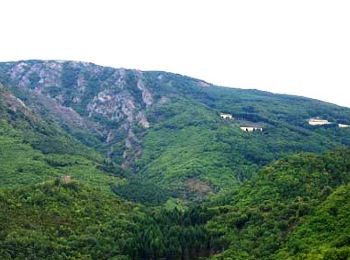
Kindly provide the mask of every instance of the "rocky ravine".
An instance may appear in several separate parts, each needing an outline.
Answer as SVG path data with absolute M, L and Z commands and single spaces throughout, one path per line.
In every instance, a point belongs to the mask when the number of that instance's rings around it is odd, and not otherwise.
M 148 109 L 155 103 L 159 101 L 154 98 L 151 91 L 144 82 L 143 72 L 134 70 L 106 68 L 89 63 L 80 62 L 46 61 L 27 61 L 2 64 L 3 70 L 0 76 L 20 93 L 24 102 L 40 112 L 48 111 L 55 121 L 71 129 L 79 129 L 91 132 L 100 141 L 99 145 L 105 149 L 110 157 L 115 158 L 124 169 L 128 168 L 134 159 L 142 153 L 140 141 L 132 128 L 137 125 L 144 129 L 151 127 L 146 115 Z

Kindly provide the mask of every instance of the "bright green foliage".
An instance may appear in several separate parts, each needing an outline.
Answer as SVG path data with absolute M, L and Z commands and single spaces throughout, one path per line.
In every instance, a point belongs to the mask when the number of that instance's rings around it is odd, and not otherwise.
M 187 179 L 198 179 L 203 181 L 216 188 L 232 187 L 238 183 L 238 178 L 241 177 L 242 181 L 246 178 L 256 169 L 256 165 L 253 165 L 241 155 L 233 150 L 232 143 L 226 142 L 230 138 L 230 134 L 242 138 L 242 134 L 239 129 L 235 129 L 232 125 L 221 123 L 218 115 L 201 105 L 193 106 L 187 101 L 179 100 L 179 101 L 166 105 L 156 110 L 157 115 L 163 119 L 159 123 L 154 119 L 155 126 L 145 135 L 143 144 L 144 150 L 142 157 L 136 164 L 139 169 L 140 175 L 150 178 L 157 183 L 176 189 L 183 185 L 183 181 Z M 245 174 L 239 175 L 241 169 L 245 169 Z M 240 145 L 237 139 L 236 146 Z M 237 170 L 234 169 L 236 165 Z
M 157 96 L 169 96 L 169 101 L 153 107 L 146 112 L 151 124 L 151 129 L 141 133 L 143 153 L 140 159 L 136 161 L 134 171 L 140 174 L 144 179 L 151 180 L 164 187 L 172 189 L 186 197 L 191 188 L 186 186 L 186 180 L 192 179 L 204 182 L 213 191 L 232 189 L 253 176 L 259 168 L 275 160 L 300 151 L 311 152 L 320 152 L 346 145 L 350 145 L 350 137 L 348 129 L 340 129 L 333 125 L 326 127 L 310 127 L 307 122 L 309 118 L 317 116 L 328 119 L 333 122 L 343 122 L 350 119 L 350 110 L 318 101 L 300 97 L 279 95 L 253 90 L 245 90 L 214 87 L 200 87 L 197 81 L 187 77 L 159 72 L 151 72 L 146 75 L 150 87 Z M 247 133 L 240 130 L 240 125 L 258 125 L 263 127 L 263 132 Z M 231 113 L 235 120 L 222 120 L 219 116 L 219 112 Z M 204 195 L 197 192 L 195 198 L 200 198 Z
M 350 124 L 350 110 L 323 102 L 294 96 L 279 95 L 253 90 L 231 89 L 211 86 L 199 80 L 164 72 L 144 72 L 106 68 L 87 63 L 27 61 L 23 63 L 0 63 L 0 82 L 6 83 L 8 89 L 0 85 L 0 259 L 203 259 L 212 257 L 219 259 L 349 259 L 350 207 L 350 150 L 342 148 L 350 146 L 350 129 L 339 129 L 336 123 Z M 307 120 L 312 117 L 322 117 L 336 124 L 317 127 L 308 126 Z M 241 125 L 253 125 L 264 128 L 262 132 L 247 133 L 240 130 Z M 221 112 L 233 114 L 234 120 L 225 120 L 219 117 Z M 318 154 L 332 149 L 337 151 Z
M 186 180 L 193 179 L 206 183 L 212 191 L 232 189 L 253 176 L 257 169 L 281 157 L 300 151 L 318 152 L 339 146 L 337 138 L 347 143 L 350 135 L 343 129 L 332 128 L 326 129 L 309 129 L 304 119 L 299 119 L 304 126 L 292 127 L 281 121 L 273 121 L 265 123 L 264 132 L 247 133 L 240 130 L 240 121 L 222 120 L 217 113 L 204 105 L 192 100 L 180 99 L 174 99 L 173 101 L 149 111 L 149 118 L 153 126 L 143 136 L 143 152 L 141 158 L 136 161 L 135 171 L 145 179 L 150 179 L 158 184 L 182 193 L 191 189 L 186 187 Z M 255 106 L 261 106 L 257 102 Z M 265 101 L 261 105 L 265 105 Z
M 47 155 L 33 149 L 29 144 L 23 144 L 19 138 L 12 137 L 0 136 L 0 171 L 1 187 L 11 187 L 37 183 L 60 176 L 68 175 L 78 180 L 83 180 L 90 184 L 107 192 L 110 192 L 110 185 L 115 184 L 119 179 L 115 176 L 109 175 L 97 168 L 98 164 L 81 156 L 51 154 Z
M 308 220 L 308 216 L 312 216 L 311 219 L 316 219 L 320 216 L 316 208 L 324 202 L 330 194 L 340 186 L 350 181 L 350 151 L 346 150 L 319 156 L 305 154 L 292 156 L 287 159 L 279 161 L 264 169 L 254 178 L 246 183 L 236 192 L 220 203 L 224 204 L 216 209 L 221 213 L 207 225 L 214 232 L 221 231 L 224 239 L 229 245 L 228 249 L 217 258 L 223 258 L 237 255 L 244 259 L 263 259 L 271 257 L 282 247 L 294 229 L 301 223 Z M 309 239 L 316 239 L 313 243 L 318 244 L 324 228 L 326 232 L 332 232 L 332 226 L 325 222 L 319 226 L 320 230 L 310 230 Z M 300 252 L 309 243 L 305 237 L 305 243 L 291 243 L 289 248 L 292 255 Z M 335 216 L 333 221 L 345 219 L 349 213 L 345 207 L 343 215 Z M 343 232 L 337 232 L 333 237 L 339 237 Z M 343 228 L 349 228 L 349 222 L 347 226 L 343 221 Z M 338 195 L 334 195 L 332 202 L 336 199 Z M 341 194 L 339 190 L 334 194 Z M 337 207 L 333 207 L 336 212 Z M 297 248 L 300 244 L 301 249 Z M 343 187 L 341 190 L 347 189 Z
M 237 187 L 256 173 L 258 168 L 291 154 L 301 152 L 321 152 L 350 145 L 349 129 L 339 129 L 337 123 L 350 124 L 350 109 L 319 101 L 295 96 L 279 95 L 261 91 L 226 88 L 211 85 L 199 80 L 176 74 L 152 71 L 144 72 L 103 67 L 88 63 L 44 61 L 33 60 L 9 63 L 0 63 L 0 81 L 7 85 L 14 95 L 20 99 L 47 123 L 29 123 L 17 112 L 11 112 L 11 121 L 25 129 L 31 129 L 24 139 L 34 147 L 45 153 L 78 154 L 95 160 L 99 156 L 96 151 L 107 157 L 109 161 L 114 163 L 112 171 L 132 179 L 136 173 L 137 177 L 149 181 L 179 197 L 194 200 L 201 200 L 210 194 Z M 335 123 L 327 126 L 313 127 L 306 122 L 313 117 L 321 117 Z M 246 133 L 240 130 L 241 125 L 253 125 L 263 127 L 263 132 Z M 224 120 L 219 117 L 221 112 L 231 113 L 235 120 Z M 139 120 L 142 115 L 148 120 L 150 128 L 142 127 Z M 87 151 L 86 146 L 93 149 Z
M 208 256 L 213 248 L 211 244 L 214 237 L 209 235 L 204 225 L 212 215 L 206 208 L 193 208 L 189 210 L 167 209 L 157 209 L 150 211 L 120 200 L 112 196 L 96 190 L 73 180 L 56 179 L 54 182 L 47 182 L 23 188 L 0 191 L 0 259 L 20 258 L 41 259 L 156 259 L 164 257 L 168 259 L 194 259 L 200 256 Z
M 7 259 L 12 258 L 21 259 L 25 258 L 36 259 L 104 259 L 116 257 L 115 259 L 129 259 L 129 257 L 119 258 L 123 256 L 123 252 L 129 252 L 134 249 L 131 240 L 136 228 L 132 220 L 133 216 L 137 214 L 138 210 L 127 203 L 121 201 L 109 195 L 105 195 L 73 181 L 66 184 L 58 179 L 54 182 L 48 182 L 29 187 L 3 191 L 0 194 L 0 259 Z
M 24 108 L 15 112 L 9 109 L 5 104 L 5 96 L 9 93 L 0 87 L 0 184 L 0 188 L 18 186 L 29 184 L 34 184 L 60 176 L 68 175 L 78 180 L 83 180 L 92 185 L 109 193 L 111 191 L 110 186 L 116 183 L 121 179 L 112 174 L 102 171 L 108 168 L 108 163 L 103 161 L 101 156 L 97 153 L 81 144 L 67 134 L 55 124 L 50 124 L 39 117 L 31 113 Z
M 285 259 L 294 255 L 304 259 L 350 259 L 350 227 L 349 223 L 350 217 L 350 185 L 348 184 L 339 187 L 329 196 L 325 202 L 318 206 L 313 215 L 309 217 L 306 217 L 302 224 L 293 231 L 284 247 L 280 252 L 276 254 L 276 259 Z

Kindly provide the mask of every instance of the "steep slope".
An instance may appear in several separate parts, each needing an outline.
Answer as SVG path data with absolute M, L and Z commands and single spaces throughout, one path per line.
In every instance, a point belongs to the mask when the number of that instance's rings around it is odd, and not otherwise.
M 344 150 L 322 155 L 302 154 L 292 156 L 274 163 L 260 171 L 254 178 L 246 183 L 237 191 L 222 197 L 221 202 L 222 206 L 215 208 L 219 214 L 209 222 L 208 227 L 212 232 L 221 234 L 221 242 L 225 251 L 218 255 L 218 259 L 295 259 L 310 251 L 318 253 L 324 249 L 336 248 L 336 243 L 333 239 L 345 239 L 349 225 L 347 217 L 349 215 L 347 198 L 350 178 L 350 150 Z M 345 241 L 340 247 L 347 245 Z M 221 200 L 217 198 L 216 203 Z M 286 248 L 279 252 L 281 248 Z
M 77 179 L 84 180 L 88 183 L 107 192 L 111 192 L 110 185 L 114 184 L 120 179 L 112 174 L 113 169 L 109 169 L 109 165 L 100 154 L 78 142 L 53 122 L 46 121 L 33 111 L 26 106 L 22 101 L 14 96 L 4 87 L 0 85 L 0 188 L 20 186 L 29 184 L 33 184 L 60 176 L 67 175 L 71 176 Z
M 327 200 L 318 207 L 313 215 L 305 218 L 301 225 L 295 229 L 289 237 L 285 247 L 276 255 L 275 259 L 285 259 L 293 257 L 301 259 L 350 259 L 350 227 L 349 223 L 350 215 L 350 185 L 346 184 L 336 189 L 327 199 Z
M 129 204 L 73 181 L 67 182 L 58 178 L 55 182 L 48 182 L 13 190 L 0 191 L 0 259 L 111 259 L 131 259 L 124 254 L 133 250 L 132 237 L 136 227 L 133 218 L 138 212 Z
M 320 152 L 337 147 L 350 145 L 350 128 L 339 129 L 336 124 L 319 127 L 309 126 L 307 120 L 313 117 L 323 118 L 335 123 L 350 124 L 350 110 L 319 101 L 293 96 L 278 95 L 254 90 L 243 90 L 217 87 L 202 81 L 179 75 L 162 72 L 150 72 L 102 67 L 90 63 L 51 61 L 24 61 L 0 63 L 0 80 L 11 87 L 12 93 L 42 117 L 56 123 L 67 133 L 87 146 L 95 149 L 112 160 L 119 169 L 115 171 L 127 176 L 131 183 L 151 183 L 143 189 L 158 189 L 174 195 L 189 198 L 201 198 L 221 190 L 237 186 L 252 176 L 258 168 L 286 155 L 301 151 L 312 152 Z M 263 132 L 248 133 L 241 130 L 239 126 L 263 127 Z M 221 112 L 231 113 L 236 120 L 225 120 L 219 117 Z M 132 193 L 128 185 L 123 187 L 124 195 Z
M 0 259 L 127 259 L 196 259 L 200 257 L 209 256 L 212 237 L 208 234 L 204 224 L 211 215 L 208 211 L 202 208 L 195 208 L 187 210 L 169 207 L 162 209 L 148 209 L 118 199 L 110 194 L 106 194 L 81 183 L 67 178 L 59 178 L 54 181 L 46 182 L 16 189 L 0 190 Z
M 348 234 L 350 226 L 348 221 L 349 213 L 350 150 L 345 150 L 321 155 L 303 154 L 295 155 L 274 163 L 264 169 L 255 177 L 241 186 L 240 190 L 212 200 L 198 207 L 186 208 L 168 203 L 165 207 L 147 208 L 126 202 L 75 180 L 64 177 L 47 182 L 14 189 L 0 189 L 0 258 L 5 259 L 31 258 L 61 259 L 203 259 L 211 257 L 219 259 L 346 259 L 350 256 Z

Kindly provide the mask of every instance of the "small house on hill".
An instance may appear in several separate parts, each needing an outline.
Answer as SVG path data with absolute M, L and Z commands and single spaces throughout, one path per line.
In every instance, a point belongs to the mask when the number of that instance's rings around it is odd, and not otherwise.
M 253 132 L 258 131 L 262 132 L 263 130 L 263 128 L 259 127 L 247 126 L 243 126 L 239 128 L 241 129 L 241 130 L 245 132 Z
M 327 120 L 315 118 L 310 118 L 312 119 L 309 119 L 308 123 L 310 124 L 308 125 L 317 126 L 328 125 L 332 123 Z
M 221 118 L 230 120 L 234 119 L 232 115 L 230 114 L 224 113 L 220 113 L 220 116 Z

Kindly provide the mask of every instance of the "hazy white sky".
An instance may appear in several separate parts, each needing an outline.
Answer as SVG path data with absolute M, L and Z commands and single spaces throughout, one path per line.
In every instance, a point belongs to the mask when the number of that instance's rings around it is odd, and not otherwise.
M 296 94 L 320 99 L 350 107 L 350 1 L 330 0 L 239 0 L 120 0 L 1 0 L 0 5 L 0 61 L 26 59 L 57 59 L 89 61 L 102 65 L 150 70 L 164 70 L 196 77 L 218 85 L 245 88 L 255 88 L 280 93 Z

